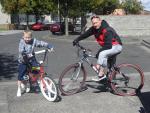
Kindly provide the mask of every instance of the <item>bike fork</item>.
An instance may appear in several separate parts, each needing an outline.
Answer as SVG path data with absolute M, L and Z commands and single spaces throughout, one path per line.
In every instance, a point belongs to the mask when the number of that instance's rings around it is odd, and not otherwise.
M 78 79 L 81 68 L 82 64 L 80 61 L 78 64 L 79 66 L 76 68 L 75 68 L 74 72 L 78 72 L 76 73 L 75 73 L 71 76 L 71 80 L 77 80 Z

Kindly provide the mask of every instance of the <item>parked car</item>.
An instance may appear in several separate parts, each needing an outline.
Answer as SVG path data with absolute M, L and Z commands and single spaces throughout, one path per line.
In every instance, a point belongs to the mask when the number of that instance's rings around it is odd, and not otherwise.
M 51 24 L 50 29 L 50 31 L 53 33 L 51 34 L 61 33 L 65 33 L 65 24 L 63 21 L 62 23 L 58 22 L 57 23 Z M 68 23 L 68 28 L 69 32 L 74 32 L 75 28 L 71 22 Z
M 38 22 L 33 24 L 32 23 L 31 28 L 33 30 L 49 30 L 52 23 L 46 23 Z

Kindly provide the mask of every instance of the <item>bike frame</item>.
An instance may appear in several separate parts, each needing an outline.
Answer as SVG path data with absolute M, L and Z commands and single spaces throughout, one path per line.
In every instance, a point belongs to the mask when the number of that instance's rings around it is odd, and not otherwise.
M 88 59 L 91 58 L 96 59 L 96 56 L 91 54 L 87 53 L 88 52 L 89 52 L 88 50 L 83 47 L 82 46 L 78 44 L 77 46 L 81 51 L 82 49 L 82 55 L 80 56 L 79 57 L 80 60 L 76 63 L 79 64 L 80 69 L 81 69 L 82 65 L 83 67 L 83 62 L 86 62 L 96 73 L 97 75 L 99 72 L 99 71 L 94 65 L 91 60 Z M 112 71 L 114 68 L 114 64 L 111 68 Z M 108 71 L 107 74 L 108 75 L 110 71 Z M 90 52 L 90 53 L 92 52 L 90 50 Z M 110 69 L 109 68 L 109 70 L 110 70 Z M 79 72 L 78 73 L 79 75 Z M 80 71 L 80 70 L 79 70 L 79 71 Z
M 44 49 L 46 50 L 42 50 L 35 52 L 35 55 L 39 54 L 44 53 L 44 55 L 43 60 L 39 61 L 38 60 L 39 66 L 37 66 L 41 68 L 40 69 L 38 73 L 39 74 L 33 74 L 32 71 L 32 66 L 29 65 L 31 64 L 26 64 L 28 65 L 28 69 L 29 79 L 31 82 L 32 84 L 32 80 L 33 81 L 37 81 L 38 78 L 41 80 L 44 85 L 45 85 L 45 83 L 43 79 L 43 78 L 45 74 L 44 68 L 43 65 L 44 61 L 45 62 L 48 50 L 49 49 Z M 33 79 L 34 77 L 34 80 Z

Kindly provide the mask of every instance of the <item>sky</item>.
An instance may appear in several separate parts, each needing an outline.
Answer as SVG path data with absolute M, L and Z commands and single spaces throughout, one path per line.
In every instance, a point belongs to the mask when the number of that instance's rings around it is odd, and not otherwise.
M 144 7 L 144 9 L 150 11 L 150 0 L 140 0 L 142 3 Z

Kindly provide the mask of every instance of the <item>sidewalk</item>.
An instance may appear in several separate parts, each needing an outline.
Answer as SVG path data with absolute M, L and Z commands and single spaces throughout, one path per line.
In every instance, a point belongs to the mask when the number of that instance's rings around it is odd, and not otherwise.
M 23 30 L 10 30 L 6 31 L 0 31 L 0 36 L 7 35 L 9 35 L 19 33 L 23 32 Z

